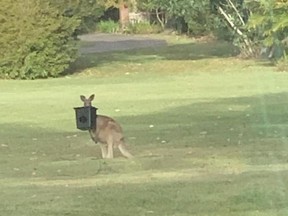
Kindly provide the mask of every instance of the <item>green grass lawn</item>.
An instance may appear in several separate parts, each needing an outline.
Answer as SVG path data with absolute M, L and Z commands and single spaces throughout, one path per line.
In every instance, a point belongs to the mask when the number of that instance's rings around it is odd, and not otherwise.
M 217 42 L 199 43 L 190 43 L 186 42 L 171 43 L 168 47 L 109 53 L 82 56 L 72 67 L 78 72 L 62 78 L 32 81 L 0 81 L 0 192 L 0 216 L 142 216 L 146 215 L 165 216 L 215 216 L 255 216 L 288 215 L 288 108 L 288 74 L 275 72 L 275 68 L 261 62 L 239 60 L 234 56 L 235 51 L 229 44 Z M 90 140 L 88 132 L 83 132 L 76 129 L 73 107 L 82 106 L 79 95 L 95 93 L 96 97 L 94 105 L 99 108 L 98 113 L 111 116 L 118 120 L 123 127 L 130 150 L 136 157 L 132 161 L 124 158 L 117 152 L 114 160 L 101 160 L 100 148 Z

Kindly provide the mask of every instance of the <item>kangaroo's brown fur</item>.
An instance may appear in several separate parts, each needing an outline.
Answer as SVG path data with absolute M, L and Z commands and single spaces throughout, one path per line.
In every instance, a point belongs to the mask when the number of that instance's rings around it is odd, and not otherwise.
M 92 127 L 89 131 L 91 137 L 94 142 L 97 143 L 99 142 L 102 154 L 102 158 L 113 158 L 113 147 L 118 147 L 118 148 L 124 157 L 131 158 L 133 157 L 126 148 L 126 143 L 125 145 L 123 133 L 121 126 L 113 119 L 107 116 L 100 115 L 96 115 L 96 125 Z M 94 98 L 94 94 L 87 99 L 85 96 L 81 95 L 80 98 L 84 103 L 84 106 L 90 106 L 93 104 L 91 103 Z

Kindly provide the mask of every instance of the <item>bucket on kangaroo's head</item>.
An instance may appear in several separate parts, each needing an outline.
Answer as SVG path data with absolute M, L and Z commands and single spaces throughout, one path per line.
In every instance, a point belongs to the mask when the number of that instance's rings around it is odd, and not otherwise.
M 78 107 L 74 108 L 76 115 L 76 123 L 77 129 L 84 130 L 88 130 L 94 128 L 95 128 L 96 124 L 96 119 L 97 113 L 96 115 L 97 109 L 97 108 L 90 106 L 86 107 Z

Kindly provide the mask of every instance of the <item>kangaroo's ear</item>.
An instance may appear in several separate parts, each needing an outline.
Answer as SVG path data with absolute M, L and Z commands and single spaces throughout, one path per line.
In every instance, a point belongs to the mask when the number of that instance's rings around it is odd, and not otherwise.
M 80 95 L 81 102 L 82 100 L 84 102 L 86 99 L 86 97 L 82 95 Z
M 89 98 L 90 101 L 94 100 L 95 95 L 93 93 Z

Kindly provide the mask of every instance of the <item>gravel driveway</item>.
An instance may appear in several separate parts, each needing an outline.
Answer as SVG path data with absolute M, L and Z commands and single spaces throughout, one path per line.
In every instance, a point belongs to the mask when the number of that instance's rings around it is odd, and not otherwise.
M 84 35 L 79 36 L 79 39 L 83 41 L 92 42 L 90 47 L 84 47 L 80 48 L 80 53 L 93 53 L 117 51 L 135 49 L 140 48 L 153 47 L 162 46 L 166 46 L 167 42 L 164 40 L 157 39 L 153 39 L 143 36 L 136 36 L 117 34 L 107 34 L 98 33 L 94 34 L 90 34 Z

